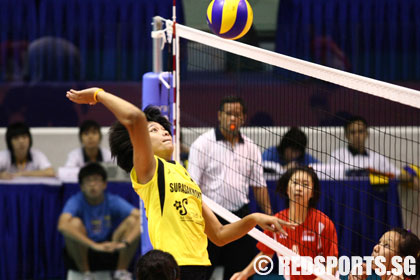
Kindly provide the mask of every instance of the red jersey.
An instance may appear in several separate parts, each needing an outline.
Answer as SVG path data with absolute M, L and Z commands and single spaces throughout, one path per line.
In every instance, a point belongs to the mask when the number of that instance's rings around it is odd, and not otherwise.
M 338 257 L 337 236 L 335 227 L 332 221 L 322 212 L 316 209 L 310 208 L 306 220 L 294 229 L 283 227 L 289 236 L 287 237 L 279 233 L 276 234 L 266 230 L 264 233 L 301 256 L 309 256 L 313 258 L 317 256 L 334 256 Z M 257 247 L 262 253 L 269 255 L 276 253 L 264 244 L 258 241 Z M 285 209 L 274 215 L 282 220 L 289 221 L 289 209 Z M 316 278 L 316 275 L 292 275 L 290 279 L 303 279 L 307 280 Z

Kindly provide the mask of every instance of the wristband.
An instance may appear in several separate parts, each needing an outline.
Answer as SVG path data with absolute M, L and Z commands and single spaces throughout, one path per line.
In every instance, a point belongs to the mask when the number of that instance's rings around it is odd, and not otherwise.
M 105 91 L 101 88 L 97 89 L 94 93 L 93 98 L 96 103 L 98 102 L 97 98 L 97 94 L 100 92 Z

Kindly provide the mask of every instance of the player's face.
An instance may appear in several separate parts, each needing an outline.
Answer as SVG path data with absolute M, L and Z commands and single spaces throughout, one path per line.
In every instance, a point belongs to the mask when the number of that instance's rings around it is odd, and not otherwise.
M 359 121 L 355 121 L 349 125 L 346 132 L 346 136 L 349 142 L 349 145 L 356 149 L 361 151 L 364 150 L 365 146 L 365 142 L 368 136 L 367 128 L 363 122 Z
M 81 189 L 82 191 L 89 201 L 93 201 L 101 199 L 103 196 L 104 191 L 106 187 L 106 183 L 103 179 L 101 175 L 97 174 L 96 174 L 85 177 L 82 181 Z
M 241 126 L 243 125 L 245 117 L 242 106 L 239 102 L 234 102 L 236 103 L 225 103 L 223 107 L 223 110 L 218 112 L 218 117 L 220 129 L 225 132 L 230 133 L 234 135 L 237 135 Z
M 381 256 L 385 257 L 386 261 L 384 264 L 386 266 L 387 270 L 390 270 L 391 266 L 391 258 L 396 255 L 398 254 L 398 246 L 400 242 L 400 234 L 394 231 L 388 231 L 380 238 L 379 242 L 374 248 L 372 252 L 372 256 L 374 257 Z M 375 265 L 373 262 L 372 267 L 373 269 L 377 267 Z
M 29 149 L 30 143 L 30 139 L 29 135 L 25 134 L 24 134 L 13 137 L 11 140 L 12 149 L 13 149 L 15 156 L 20 157 L 18 158 L 25 157 L 27 154 Z
M 85 131 L 81 134 L 81 138 L 82 146 L 88 149 L 91 148 L 98 148 L 100 144 L 101 138 L 101 136 L 98 130 L 94 128 L 88 129 L 90 130 Z
M 165 159 L 171 159 L 171 158 L 173 151 L 173 147 L 172 138 L 168 131 L 160 124 L 156 122 L 149 122 L 148 124 L 148 128 L 154 154 Z
M 307 172 L 303 171 L 296 171 L 291 177 L 288 183 L 288 189 L 287 193 L 289 198 L 289 203 L 296 203 L 299 205 L 303 205 L 307 207 L 309 205 L 309 201 L 312 196 L 313 188 L 313 183 L 312 178 Z

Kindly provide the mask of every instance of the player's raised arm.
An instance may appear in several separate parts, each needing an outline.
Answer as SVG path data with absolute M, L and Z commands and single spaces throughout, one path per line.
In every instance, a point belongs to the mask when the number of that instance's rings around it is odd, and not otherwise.
M 148 122 L 143 112 L 136 106 L 118 97 L 99 88 L 90 88 L 79 91 L 71 89 L 66 94 L 67 98 L 78 104 L 88 104 L 93 105 L 97 103 L 101 103 L 112 112 L 119 121 L 127 128 L 133 148 L 133 162 L 139 183 L 146 183 L 152 178 L 155 170 L 156 163 L 154 157 L 148 129 Z

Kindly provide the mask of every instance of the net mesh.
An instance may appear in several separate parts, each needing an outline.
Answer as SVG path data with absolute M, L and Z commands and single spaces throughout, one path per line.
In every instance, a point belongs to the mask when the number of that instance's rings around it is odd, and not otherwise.
M 420 159 L 419 140 L 420 104 L 403 105 L 405 96 L 402 91 L 400 103 L 395 101 L 398 94 L 389 99 L 372 95 L 278 67 L 276 60 L 271 64 L 261 62 L 235 54 L 235 49 L 226 52 L 229 47 L 220 42 L 216 44 L 205 44 L 184 38 L 180 31 L 180 85 L 182 156 L 190 171 L 195 169 L 199 177 L 195 177 L 204 193 L 230 211 L 236 211 L 245 203 L 250 191 L 250 211 L 263 211 L 276 213 L 287 208 L 283 198 L 275 191 L 277 181 L 288 168 L 299 164 L 312 166 L 320 179 L 320 197 L 317 208 L 328 216 L 334 224 L 337 232 L 337 244 L 340 255 L 355 256 L 370 255 L 373 247 L 384 233 L 393 227 L 405 227 L 418 235 L 420 231 L 418 168 Z M 240 130 L 242 136 L 251 143 L 243 149 L 226 141 L 226 133 L 221 133 L 223 140 L 216 130 L 223 132 L 223 121 L 243 118 L 244 123 Z M 246 115 L 240 116 L 219 106 L 225 96 L 240 96 L 247 107 Z M 263 185 L 258 180 L 258 168 L 263 170 L 264 180 L 268 187 L 271 205 L 265 205 L 255 196 L 256 187 Z M 239 187 L 241 180 L 248 182 L 249 188 Z M 415 87 L 408 82 L 401 82 L 400 86 Z M 255 156 L 252 149 L 254 144 L 260 154 Z M 356 80 L 357 88 L 365 82 Z M 258 50 L 253 50 L 253 55 L 258 57 Z

